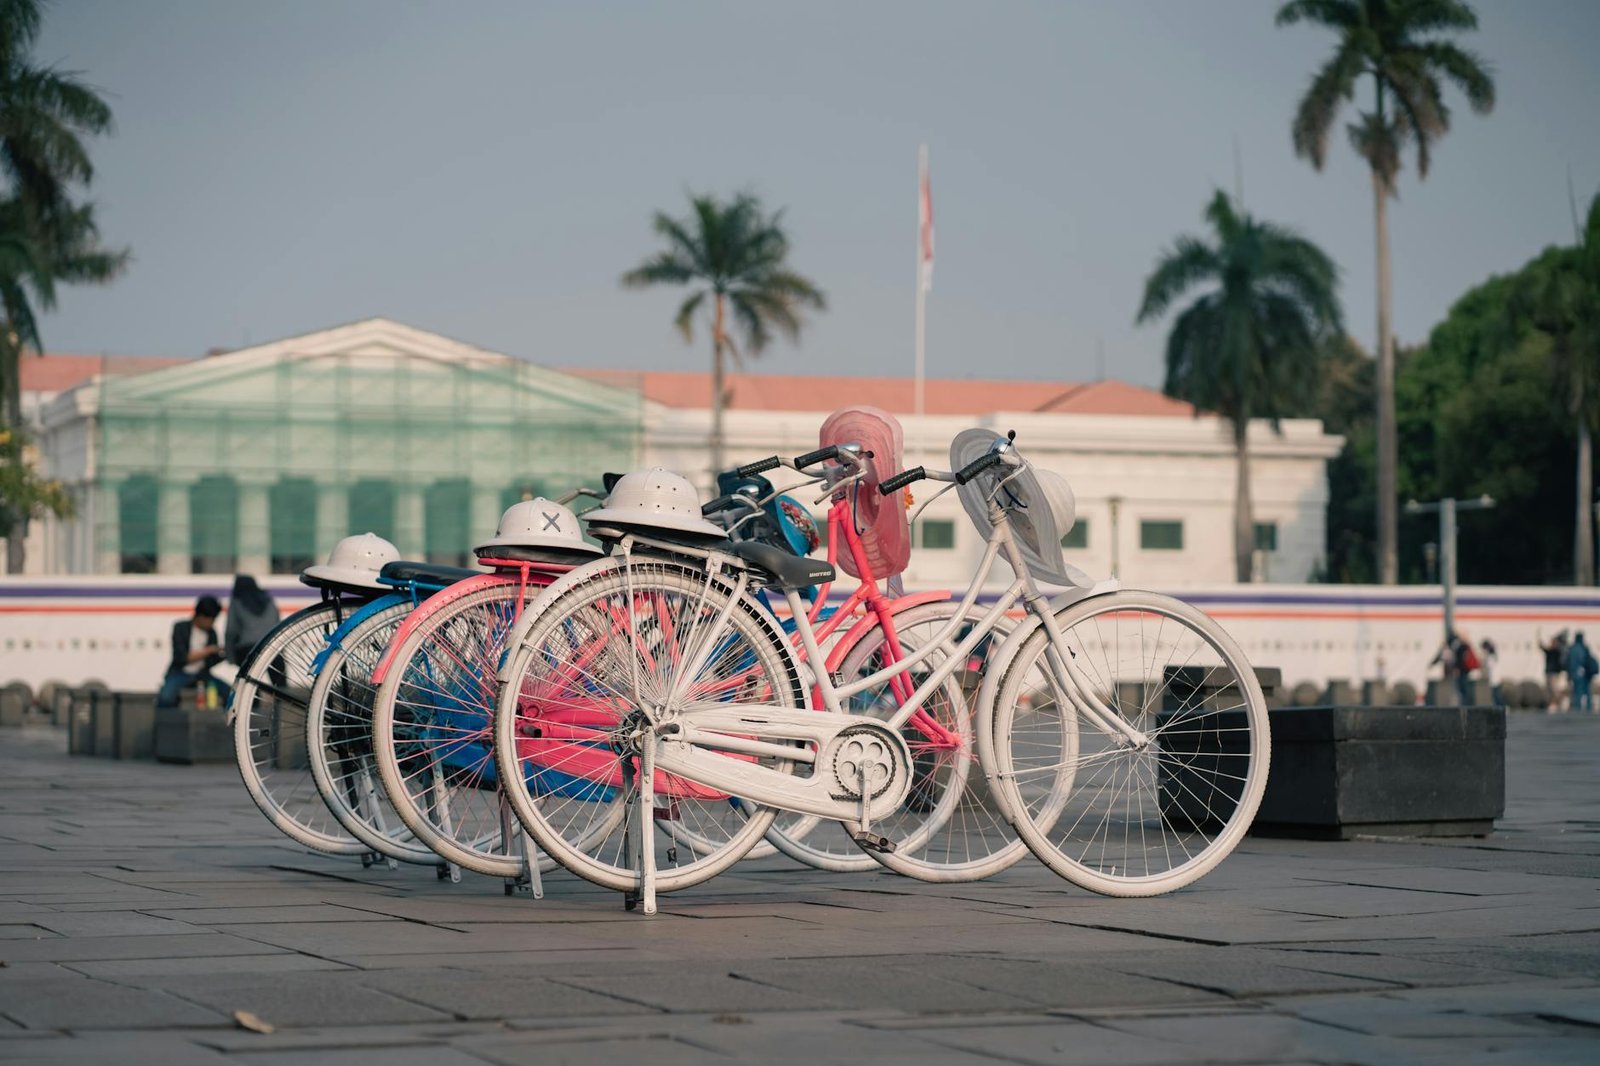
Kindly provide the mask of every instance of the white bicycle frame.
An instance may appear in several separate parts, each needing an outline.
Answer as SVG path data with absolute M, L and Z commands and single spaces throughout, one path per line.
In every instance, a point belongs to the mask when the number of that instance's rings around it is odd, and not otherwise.
M 750 587 L 750 571 L 728 555 L 653 541 L 646 535 L 630 534 L 621 540 L 623 566 L 631 570 L 632 547 L 642 545 L 706 559 L 707 588 L 721 570 L 734 572 L 729 599 L 710 626 L 695 622 L 669 692 L 660 694 L 660 705 L 637 707 L 645 722 L 631 739 L 641 747 L 642 791 L 650 792 L 656 769 L 764 806 L 858 824 L 864 834 L 872 821 L 897 809 L 910 785 L 909 780 L 875 798 L 839 799 L 830 794 L 830 775 L 818 772 L 802 778 L 749 761 L 723 757 L 728 752 L 812 764 L 839 734 L 862 723 L 862 718 L 841 709 L 844 698 L 886 682 L 939 653 L 944 659 L 889 719 L 875 722 L 896 734 L 1020 600 L 1046 630 L 1051 646 L 1046 656 L 1055 689 L 1083 719 L 1122 746 L 1145 748 L 1150 739 L 1097 697 L 1092 684 L 1079 668 L 1046 598 L 1039 591 L 1017 543 L 1006 511 L 994 498 L 1007 478 L 1001 478 L 989 500 L 992 527 L 983 557 L 956 611 L 940 631 L 903 659 L 849 683 L 836 685 L 825 669 L 812 671 L 824 710 L 758 704 L 682 700 L 682 685 L 698 673 L 727 634 L 726 620 Z M 1002 552 L 1017 576 L 980 620 L 972 624 L 968 615 Z M 825 662 L 799 592 L 790 588 L 784 595 L 809 663 Z M 653 849 L 641 847 L 641 897 L 646 914 L 656 912 Z M 641 838 L 647 842 L 653 829 L 652 803 L 641 801 Z M 972 625 L 971 631 L 952 647 L 951 638 L 961 625 Z M 953 473 L 928 471 L 930 479 L 954 481 Z M 635 693 L 640 696 L 636 655 Z M 1005 460 L 1020 469 L 1021 457 Z M 786 644 L 783 651 L 793 665 L 792 651 Z

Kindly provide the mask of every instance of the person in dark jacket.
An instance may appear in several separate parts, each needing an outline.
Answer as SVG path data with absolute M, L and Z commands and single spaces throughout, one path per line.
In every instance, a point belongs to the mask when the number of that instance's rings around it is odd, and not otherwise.
M 215 623 L 223 608 L 215 596 L 203 595 L 197 600 L 192 617 L 176 622 L 173 627 L 171 641 L 171 656 L 157 700 L 157 706 L 177 707 L 181 691 L 200 685 L 208 686 L 217 692 L 219 704 L 225 702 L 229 687 L 211 676 L 211 669 L 224 659 L 219 647 Z
M 249 575 L 237 575 L 229 598 L 227 623 L 222 647 L 228 661 L 237 666 L 241 665 L 261 639 L 265 637 L 280 620 L 280 612 L 272 596 Z

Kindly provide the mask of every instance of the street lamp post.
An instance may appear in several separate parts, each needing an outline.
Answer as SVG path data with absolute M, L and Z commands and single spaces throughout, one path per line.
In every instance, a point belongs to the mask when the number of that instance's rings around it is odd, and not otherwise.
M 1444 620 L 1445 640 L 1454 632 L 1455 590 L 1457 575 L 1457 510 L 1481 510 L 1493 508 L 1497 502 L 1486 493 L 1475 499 L 1461 500 L 1452 497 L 1425 503 L 1409 499 L 1405 506 L 1405 513 L 1416 514 L 1437 512 L 1439 516 L 1439 565 Z

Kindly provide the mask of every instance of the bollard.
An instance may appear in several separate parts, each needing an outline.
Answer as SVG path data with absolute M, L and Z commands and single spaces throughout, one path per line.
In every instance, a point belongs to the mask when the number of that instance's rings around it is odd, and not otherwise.
M 32 689 L 26 683 L 18 681 L 7 684 L 0 690 L 0 727 L 19 727 L 24 725 L 33 701 Z
M 153 759 L 155 752 L 155 693 L 116 692 L 112 694 L 115 720 L 112 756 L 119 759 Z

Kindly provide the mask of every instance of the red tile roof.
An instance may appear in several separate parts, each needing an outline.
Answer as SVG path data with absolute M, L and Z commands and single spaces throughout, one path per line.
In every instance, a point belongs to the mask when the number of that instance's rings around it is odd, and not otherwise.
M 20 360 L 20 385 L 24 392 L 60 392 L 87 381 L 97 374 L 125 375 L 139 373 L 187 362 L 180 358 L 82 355 L 48 353 L 43 355 L 24 354 Z
M 1075 384 L 1063 382 L 932 379 L 925 381 L 925 412 L 932 415 L 973 415 L 1001 411 L 1187 417 L 1194 415 L 1193 406 L 1144 387 L 1113 380 Z M 848 403 L 867 403 L 901 415 L 914 412 L 914 379 L 878 377 L 832 377 L 737 373 L 726 376 L 732 408 L 747 410 L 831 410 Z M 710 375 L 706 372 L 631 371 L 584 368 L 564 372 L 620 387 L 642 390 L 647 399 L 676 408 L 707 408 L 710 403 Z

